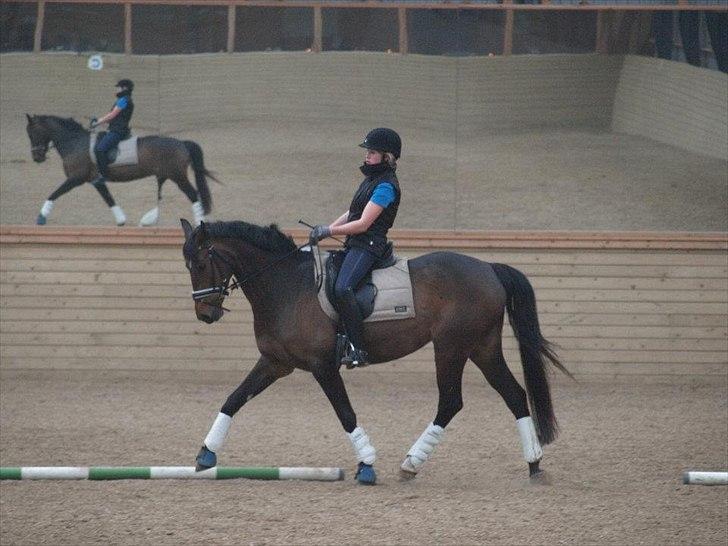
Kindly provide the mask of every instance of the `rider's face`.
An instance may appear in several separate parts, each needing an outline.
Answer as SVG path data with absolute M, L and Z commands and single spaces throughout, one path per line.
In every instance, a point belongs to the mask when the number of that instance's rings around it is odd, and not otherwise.
M 380 152 L 375 150 L 367 149 L 365 163 L 369 165 L 376 165 L 381 163 L 383 159 L 383 154 Z

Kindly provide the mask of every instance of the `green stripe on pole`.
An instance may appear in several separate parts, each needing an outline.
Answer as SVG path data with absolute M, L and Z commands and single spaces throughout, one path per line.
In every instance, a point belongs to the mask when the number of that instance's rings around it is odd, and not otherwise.
M 88 480 L 107 480 L 130 479 L 150 479 L 150 467 L 90 467 Z
M 275 480 L 279 479 L 279 469 L 272 467 L 255 467 L 251 468 L 239 467 L 217 467 L 216 479 L 227 479 L 242 478 L 268 480 Z
M 0 467 L 0 480 L 20 480 L 22 476 L 21 475 L 21 467 Z

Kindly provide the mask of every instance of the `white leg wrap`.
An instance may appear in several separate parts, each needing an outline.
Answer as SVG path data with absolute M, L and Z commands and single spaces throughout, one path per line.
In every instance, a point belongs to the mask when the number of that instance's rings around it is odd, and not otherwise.
M 54 201 L 48 200 L 46 200 L 41 209 L 40 214 L 47 218 L 49 216 L 53 209 L 54 205 Z
M 146 212 L 142 217 L 139 224 L 141 226 L 149 226 L 158 224 L 160 213 L 158 206 Z
M 522 445 L 523 453 L 525 460 L 530 463 L 538 461 L 542 458 L 543 454 L 542 448 L 538 439 L 532 417 L 528 416 L 518 419 L 516 422 Z
M 204 441 L 205 446 L 212 452 L 217 453 L 222 448 L 230 427 L 232 419 L 233 418 L 223 413 L 219 413 L 217 416 Z
M 110 207 L 113 214 L 117 225 L 122 225 L 126 223 L 126 216 L 123 210 L 117 205 Z
M 371 444 L 369 438 L 362 427 L 357 427 L 354 431 L 348 434 L 357 457 L 358 461 L 370 465 L 374 464 L 376 457 L 376 450 Z
M 195 225 L 199 225 L 203 221 L 205 220 L 204 211 L 202 203 L 197 201 L 192 204 L 192 210 L 194 217 Z
M 408 452 L 407 457 L 403 463 L 402 468 L 410 472 L 418 472 L 421 466 L 427 461 L 437 445 L 441 442 L 444 435 L 444 428 L 430 423 L 422 434 Z

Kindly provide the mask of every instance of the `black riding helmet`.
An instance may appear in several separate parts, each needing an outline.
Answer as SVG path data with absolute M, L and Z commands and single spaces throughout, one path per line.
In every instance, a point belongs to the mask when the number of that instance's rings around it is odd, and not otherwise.
M 132 92 L 134 88 L 134 83 L 129 79 L 122 79 L 117 82 L 116 87 L 121 87 L 122 89 L 126 89 L 130 92 Z
M 399 135 L 394 130 L 387 128 L 377 128 L 370 131 L 367 135 L 364 140 L 359 146 L 365 148 L 382 152 L 388 152 L 393 154 L 398 160 L 401 153 L 401 140 Z

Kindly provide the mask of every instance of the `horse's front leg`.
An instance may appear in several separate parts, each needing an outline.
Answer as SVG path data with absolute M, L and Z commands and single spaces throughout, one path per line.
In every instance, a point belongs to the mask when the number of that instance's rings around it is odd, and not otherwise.
M 223 446 L 233 417 L 245 403 L 263 391 L 278 379 L 291 373 L 293 368 L 275 364 L 265 356 L 261 356 L 256 364 L 243 381 L 227 399 L 213 423 L 196 458 L 196 470 L 200 471 L 216 466 L 217 462 L 217 454 Z
M 373 467 L 376 457 L 376 452 L 363 428 L 357 426 L 356 416 L 352 407 L 338 367 L 333 364 L 319 366 L 313 370 L 313 375 L 323 390 L 334 409 L 344 429 L 347 433 L 357 457 L 358 465 L 356 477 L 360 484 L 371 485 L 376 484 L 376 474 Z
M 36 225 L 45 225 L 53 209 L 56 200 L 60 197 L 74 188 L 84 183 L 83 177 L 70 177 L 62 183 L 59 186 L 47 199 L 43 205 L 36 221 Z
M 105 182 L 93 184 L 96 189 L 110 209 L 114 216 L 117 226 L 123 226 L 126 222 L 126 216 L 123 210 L 115 201 L 107 187 Z

